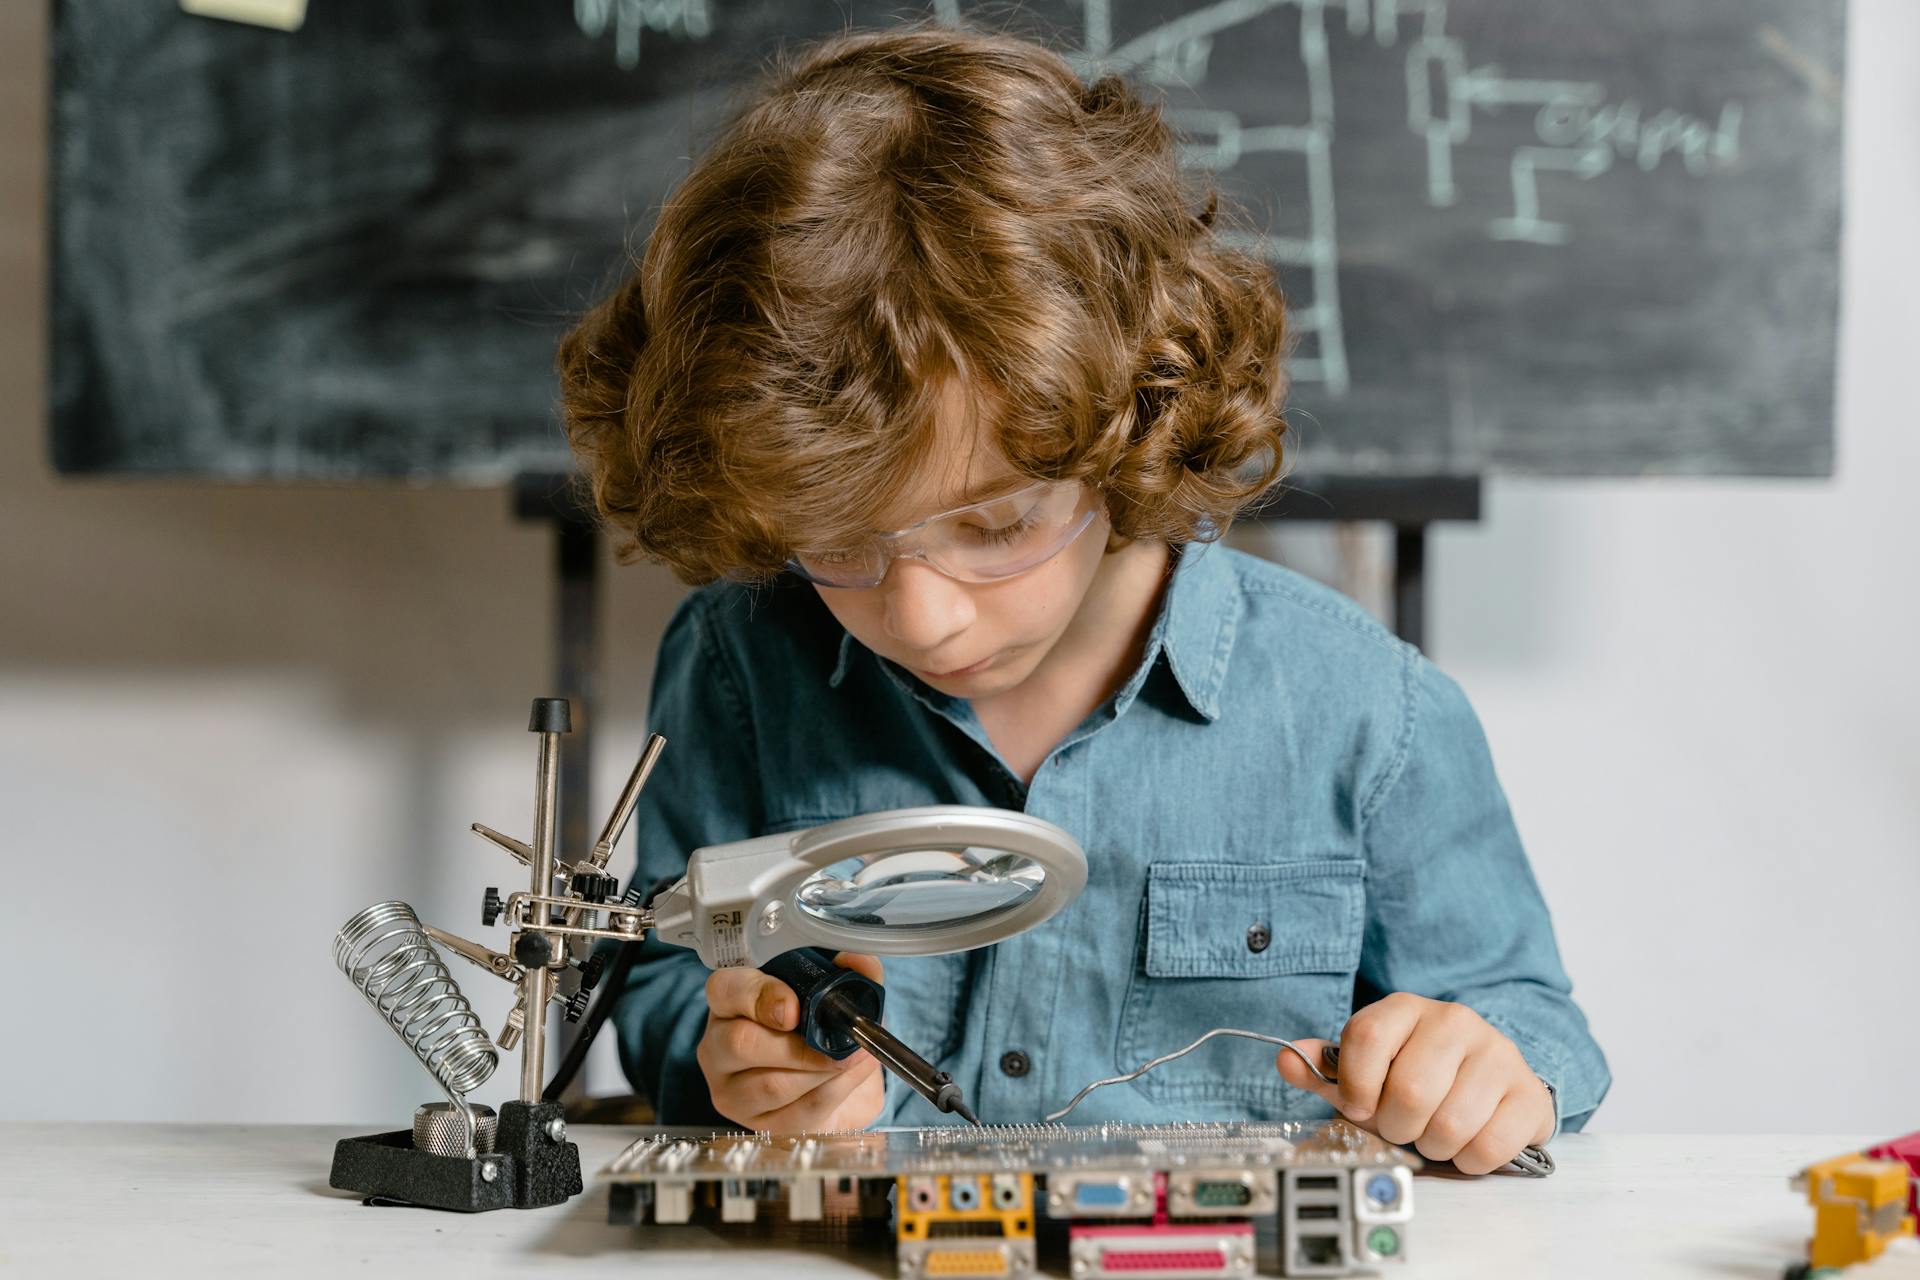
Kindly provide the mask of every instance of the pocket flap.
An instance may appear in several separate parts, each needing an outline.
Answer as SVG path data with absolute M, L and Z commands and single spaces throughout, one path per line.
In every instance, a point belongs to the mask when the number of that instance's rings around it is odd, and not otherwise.
M 1152 977 L 1269 977 L 1292 973 L 1349 972 L 1357 967 L 1363 940 L 1364 865 L 1347 859 L 1251 865 L 1247 864 L 1155 862 L 1149 865 L 1145 972 Z M 1268 942 L 1258 951 L 1250 943 L 1250 933 L 1264 928 Z

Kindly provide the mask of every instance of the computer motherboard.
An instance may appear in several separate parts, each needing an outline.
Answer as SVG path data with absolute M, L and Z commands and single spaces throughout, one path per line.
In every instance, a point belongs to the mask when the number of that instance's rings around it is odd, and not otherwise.
M 699 1138 L 655 1134 L 634 1142 L 604 1170 L 614 1223 L 705 1223 L 717 1229 L 771 1219 L 802 1223 L 844 1220 L 893 1227 L 899 1277 L 1025 1277 L 1052 1271 L 1078 1280 L 1254 1276 L 1263 1262 L 1255 1227 L 1272 1224 L 1265 1264 L 1285 1276 L 1340 1276 L 1405 1258 L 1417 1159 L 1342 1121 L 1071 1126 L 1057 1125 L 923 1128 L 791 1135 L 722 1134 Z

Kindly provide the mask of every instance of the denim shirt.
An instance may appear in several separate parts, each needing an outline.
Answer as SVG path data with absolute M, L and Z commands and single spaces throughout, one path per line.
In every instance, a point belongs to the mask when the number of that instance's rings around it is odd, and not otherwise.
M 993 946 L 947 957 L 886 958 L 886 1023 L 911 1046 L 951 1074 L 986 1123 L 1037 1122 L 1092 1080 L 1126 1072 L 1219 1026 L 1333 1040 L 1353 1010 L 1393 991 L 1467 1004 L 1509 1037 L 1555 1094 L 1558 1127 L 1577 1130 L 1602 1099 L 1611 1076 L 1577 1006 L 1478 721 L 1458 685 L 1343 596 L 1286 569 L 1213 543 L 1182 548 L 1137 670 L 1049 754 L 1028 787 L 1003 763 L 966 699 L 945 695 L 854 641 L 806 583 L 699 588 L 680 605 L 661 642 L 649 718 L 668 743 L 637 813 L 640 884 L 681 872 L 694 848 L 907 805 L 970 804 L 1020 809 L 1066 828 L 1086 850 L 1090 875 L 1081 896 L 1046 924 Z M 1321 1118 L 1333 1113 L 1323 1100 L 1281 1081 L 1269 1045 L 1225 1036 L 1128 1084 L 1096 1090 L 1074 1111 L 1074 1122 Z M 615 1013 L 623 1069 L 668 1123 L 718 1121 L 693 1052 L 706 1024 L 705 969 L 691 952 L 649 941 Z M 951 1123 L 892 1077 L 879 1124 Z

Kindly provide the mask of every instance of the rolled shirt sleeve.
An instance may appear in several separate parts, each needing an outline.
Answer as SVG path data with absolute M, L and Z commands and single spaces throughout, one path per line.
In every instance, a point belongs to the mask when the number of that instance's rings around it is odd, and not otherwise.
M 1367 910 L 1359 987 L 1376 995 L 1403 991 L 1468 1005 L 1514 1042 L 1553 1095 L 1557 1131 L 1580 1129 L 1611 1085 L 1606 1061 L 1571 993 L 1571 985 L 1558 953 L 1550 920 L 1497 777 L 1483 729 L 1458 684 L 1409 648 L 1405 677 L 1404 717 L 1394 757 L 1366 802 L 1362 818 L 1367 856 Z

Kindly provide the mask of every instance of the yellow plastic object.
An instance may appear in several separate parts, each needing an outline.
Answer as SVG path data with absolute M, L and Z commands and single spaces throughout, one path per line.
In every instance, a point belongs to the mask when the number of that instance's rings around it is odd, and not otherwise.
M 902 1239 L 921 1240 L 946 1235 L 1031 1239 L 1034 1235 L 1033 1176 L 1029 1173 L 1012 1174 L 923 1175 L 897 1178 L 896 1190 L 897 1236 Z
M 925 1274 L 931 1277 L 993 1277 L 1005 1275 L 1008 1269 L 1007 1254 L 999 1248 L 989 1250 L 955 1248 L 929 1253 L 924 1264 Z
M 1909 1173 L 1903 1162 L 1869 1159 L 1857 1151 L 1811 1165 L 1793 1178 L 1792 1187 L 1805 1193 L 1815 1212 L 1814 1233 L 1808 1244 L 1808 1262 L 1812 1268 L 1841 1268 L 1876 1258 L 1892 1240 L 1916 1235 L 1916 1220 L 1906 1213 Z

